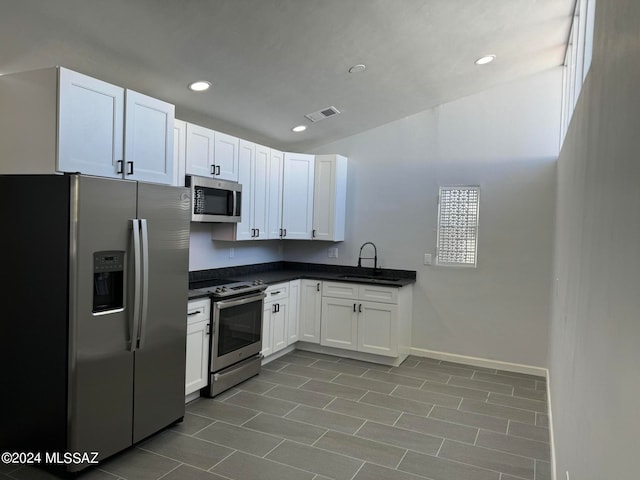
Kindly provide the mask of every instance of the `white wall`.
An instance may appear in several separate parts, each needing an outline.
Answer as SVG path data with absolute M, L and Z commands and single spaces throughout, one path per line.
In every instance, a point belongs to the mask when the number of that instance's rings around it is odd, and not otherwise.
M 282 242 L 278 240 L 230 242 L 224 241 L 211 241 L 211 224 L 191 223 L 189 271 L 193 271 L 242 265 L 279 261 L 283 259 L 283 247 Z M 233 248 L 233 257 L 230 257 L 230 248 Z
M 597 0 L 593 61 L 566 136 L 558 164 L 558 210 L 554 274 L 557 279 L 556 294 L 553 301 L 550 349 L 550 388 L 556 450 L 557 478 L 564 480 L 566 470 L 572 479 L 605 479 L 630 480 L 640 478 L 638 463 L 640 423 L 640 97 L 638 89 L 640 84 L 640 3 L 636 0 Z
M 444 105 L 316 149 L 314 153 L 338 153 L 349 157 L 346 242 L 339 243 L 339 259 L 327 259 L 327 247 L 333 245 L 323 242 L 285 242 L 285 260 L 356 265 L 360 245 L 368 240 L 376 244 L 383 267 L 417 270 L 418 278 L 414 293 L 413 347 L 537 366 L 546 366 L 552 243 L 553 238 L 555 178 L 560 119 L 561 69 L 559 68 Z M 478 269 L 455 269 L 423 265 L 423 254 L 435 253 L 438 186 L 447 184 L 480 184 Z

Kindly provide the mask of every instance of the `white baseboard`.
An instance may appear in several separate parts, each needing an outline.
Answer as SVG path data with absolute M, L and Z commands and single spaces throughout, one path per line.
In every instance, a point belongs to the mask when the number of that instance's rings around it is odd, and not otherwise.
M 307 351 L 326 354 L 368 362 L 391 366 L 398 366 L 406 359 L 407 355 L 406 353 L 402 353 L 395 357 L 388 357 L 381 355 L 367 353 L 324 346 L 312 343 L 299 341 L 295 345 L 296 349 Z
M 482 358 L 442 352 L 413 347 L 411 350 L 412 355 L 420 357 L 427 357 L 431 358 L 476 366 L 496 369 L 519 373 L 529 374 L 547 378 L 548 372 L 546 368 L 514 363 Z
M 200 390 L 195 391 L 185 396 L 185 404 L 187 404 L 195 400 L 200 397 Z
M 265 357 L 262 360 L 262 365 L 266 365 L 272 361 L 276 360 L 281 357 L 295 350 L 295 344 L 288 346 L 281 350 L 275 353 Z

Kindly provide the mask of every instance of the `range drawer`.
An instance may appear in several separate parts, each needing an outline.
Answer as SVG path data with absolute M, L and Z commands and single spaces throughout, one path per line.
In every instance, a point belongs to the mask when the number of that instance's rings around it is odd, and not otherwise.
M 272 285 L 267 288 L 265 292 L 267 296 L 264 300 L 266 302 L 281 301 L 289 298 L 289 282 L 285 283 L 281 283 Z
M 187 321 L 188 325 L 197 323 L 203 321 L 209 321 L 210 315 L 211 302 L 209 298 L 204 298 L 202 299 L 192 300 L 188 302 L 187 315 Z

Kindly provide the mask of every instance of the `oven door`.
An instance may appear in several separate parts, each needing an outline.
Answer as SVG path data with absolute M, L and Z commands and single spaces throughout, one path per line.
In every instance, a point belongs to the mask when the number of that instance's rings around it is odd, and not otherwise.
M 264 291 L 251 295 L 227 300 L 213 301 L 213 316 L 214 334 L 211 338 L 211 372 L 216 372 L 226 367 L 234 364 L 260 352 L 262 345 L 262 332 L 263 306 L 265 295 Z

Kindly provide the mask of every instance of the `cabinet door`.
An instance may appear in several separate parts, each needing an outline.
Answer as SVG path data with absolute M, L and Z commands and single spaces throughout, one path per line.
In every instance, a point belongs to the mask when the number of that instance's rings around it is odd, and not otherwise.
M 271 326 L 272 330 L 272 353 L 278 352 L 287 346 L 287 342 L 288 328 L 289 300 L 285 299 L 274 303 L 275 311 L 272 309 L 272 322 Z
M 253 175 L 252 171 L 255 157 L 255 144 L 241 139 L 239 146 L 238 182 L 242 184 L 241 209 L 241 222 L 236 223 L 236 240 L 253 240 L 253 234 L 254 196 Z
M 178 186 L 185 186 L 186 153 L 186 122 L 175 119 L 174 124 L 173 159 L 174 157 L 174 184 Z
M 284 160 L 283 198 L 282 217 L 282 225 L 285 239 L 312 239 L 313 215 L 314 160 L 314 155 L 290 153 L 285 153 Z
M 397 306 L 389 304 L 376 302 L 360 301 L 358 307 L 358 351 L 394 357 L 398 356 L 398 315 Z
M 299 340 L 307 342 L 320 344 L 320 335 L 322 296 L 322 282 L 311 280 L 301 280 L 301 284 L 299 314 Z
M 338 241 L 343 241 L 345 229 L 347 161 L 345 157 L 334 155 L 317 155 L 315 159 L 315 167 L 313 213 L 313 228 L 312 237 L 317 240 Z
M 185 394 L 187 395 L 207 386 L 209 361 L 208 357 L 209 347 L 209 323 L 207 320 L 187 325 L 186 350 Z
M 270 151 L 269 148 L 260 145 L 256 145 L 255 150 L 255 159 L 253 164 L 252 175 L 253 219 L 253 227 L 255 230 L 255 239 L 268 239 L 268 233 L 269 176 Z M 243 198 L 244 196 L 244 186 L 243 188 Z
M 173 149 L 174 131 L 174 105 L 139 93 L 131 90 L 127 90 L 125 105 L 125 159 L 124 178 L 129 179 L 170 185 L 174 183 L 174 153 Z
M 282 222 L 282 197 L 283 175 L 283 168 L 284 162 L 283 157 L 283 153 L 274 149 L 270 149 L 269 170 L 268 193 L 268 207 L 267 218 L 268 230 L 267 239 L 277 239 L 281 238 Z
M 272 344 L 273 346 L 272 335 L 272 310 L 274 307 L 275 302 L 265 302 L 263 312 L 262 337 L 262 347 L 261 352 L 264 357 L 270 356 L 273 352 Z
M 196 175 L 210 177 L 213 175 L 214 158 L 214 131 L 191 123 L 187 123 L 186 160 L 186 175 Z
M 216 170 L 215 173 L 216 178 L 238 182 L 239 138 L 218 132 L 215 132 L 214 137 L 215 146 L 214 147 L 214 162 Z
M 299 340 L 299 310 L 300 302 L 301 280 L 289 281 L 289 299 L 287 323 L 287 345 L 291 345 Z
M 358 342 L 358 324 L 357 301 L 353 300 L 334 298 L 323 298 L 322 302 L 321 329 L 321 345 L 351 350 L 357 350 Z
M 123 169 L 124 89 L 61 67 L 59 73 L 59 89 L 57 170 L 61 172 L 77 172 L 104 177 L 121 178 Z

